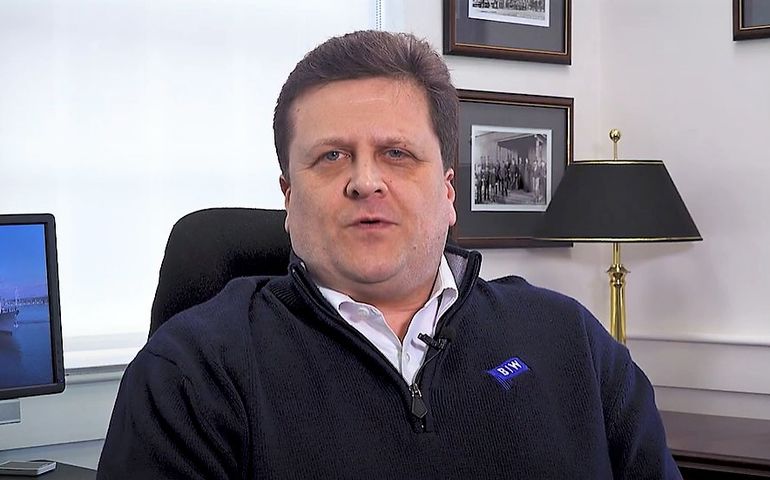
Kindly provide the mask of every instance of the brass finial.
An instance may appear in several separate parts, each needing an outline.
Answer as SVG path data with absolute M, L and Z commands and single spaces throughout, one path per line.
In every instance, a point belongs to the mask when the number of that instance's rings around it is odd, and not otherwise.
M 618 160 L 617 149 L 617 144 L 621 137 L 621 133 L 620 130 L 614 128 L 610 130 L 609 135 L 610 138 L 613 142 L 613 160 Z

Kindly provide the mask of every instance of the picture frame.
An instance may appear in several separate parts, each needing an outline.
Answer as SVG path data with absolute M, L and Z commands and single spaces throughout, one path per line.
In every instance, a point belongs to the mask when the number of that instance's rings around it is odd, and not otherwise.
M 444 0 L 443 10 L 444 20 L 444 54 L 562 64 L 571 65 L 571 0 Z
M 454 168 L 455 206 L 457 213 L 457 222 L 450 230 L 450 241 L 466 248 L 552 247 L 559 246 L 572 246 L 570 242 L 553 242 L 534 239 L 535 231 L 567 167 L 573 160 L 573 134 L 574 98 L 457 89 L 460 102 L 457 149 Z
M 763 38 L 770 38 L 770 3 L 766 0 L 733 0 L 733 39 L 736 41 Z

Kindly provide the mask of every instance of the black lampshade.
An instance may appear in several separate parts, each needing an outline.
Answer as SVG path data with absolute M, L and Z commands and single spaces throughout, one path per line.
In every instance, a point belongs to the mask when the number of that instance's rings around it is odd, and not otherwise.
M 541 239 L 579 242 L 666 242 L 703 240 L 662 161 L 656 160 L 592 160 L 575 162 L 569 165 L 548 207 L 536 236 Z

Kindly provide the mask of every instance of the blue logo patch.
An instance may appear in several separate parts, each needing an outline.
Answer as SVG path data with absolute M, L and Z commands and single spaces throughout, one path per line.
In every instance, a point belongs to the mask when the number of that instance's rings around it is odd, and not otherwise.
M 518 357 L 513 357 L 500 364 L 500 365 L 492 369 L 485 371 L 502 385 L 507 390 L 511 390 L 513 379 L 523 373 L 529 371 L 529 367 Z

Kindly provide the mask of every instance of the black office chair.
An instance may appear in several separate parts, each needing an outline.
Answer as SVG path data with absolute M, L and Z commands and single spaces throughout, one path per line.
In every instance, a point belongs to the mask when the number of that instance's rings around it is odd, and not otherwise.
M 181 218 L 173 227 L 169 237 L 159 274 L 159 282 L 152 307 L 149 337 L 153 334 L 161 324 L 177 313 L 212 298 L 233 278 L 254 275 L 282 275 L 287 273 L 290 253 L 290 240 L 284 228 L 286 212 L 281 210 L 238 208 L 213 208 L 193 212 Z

